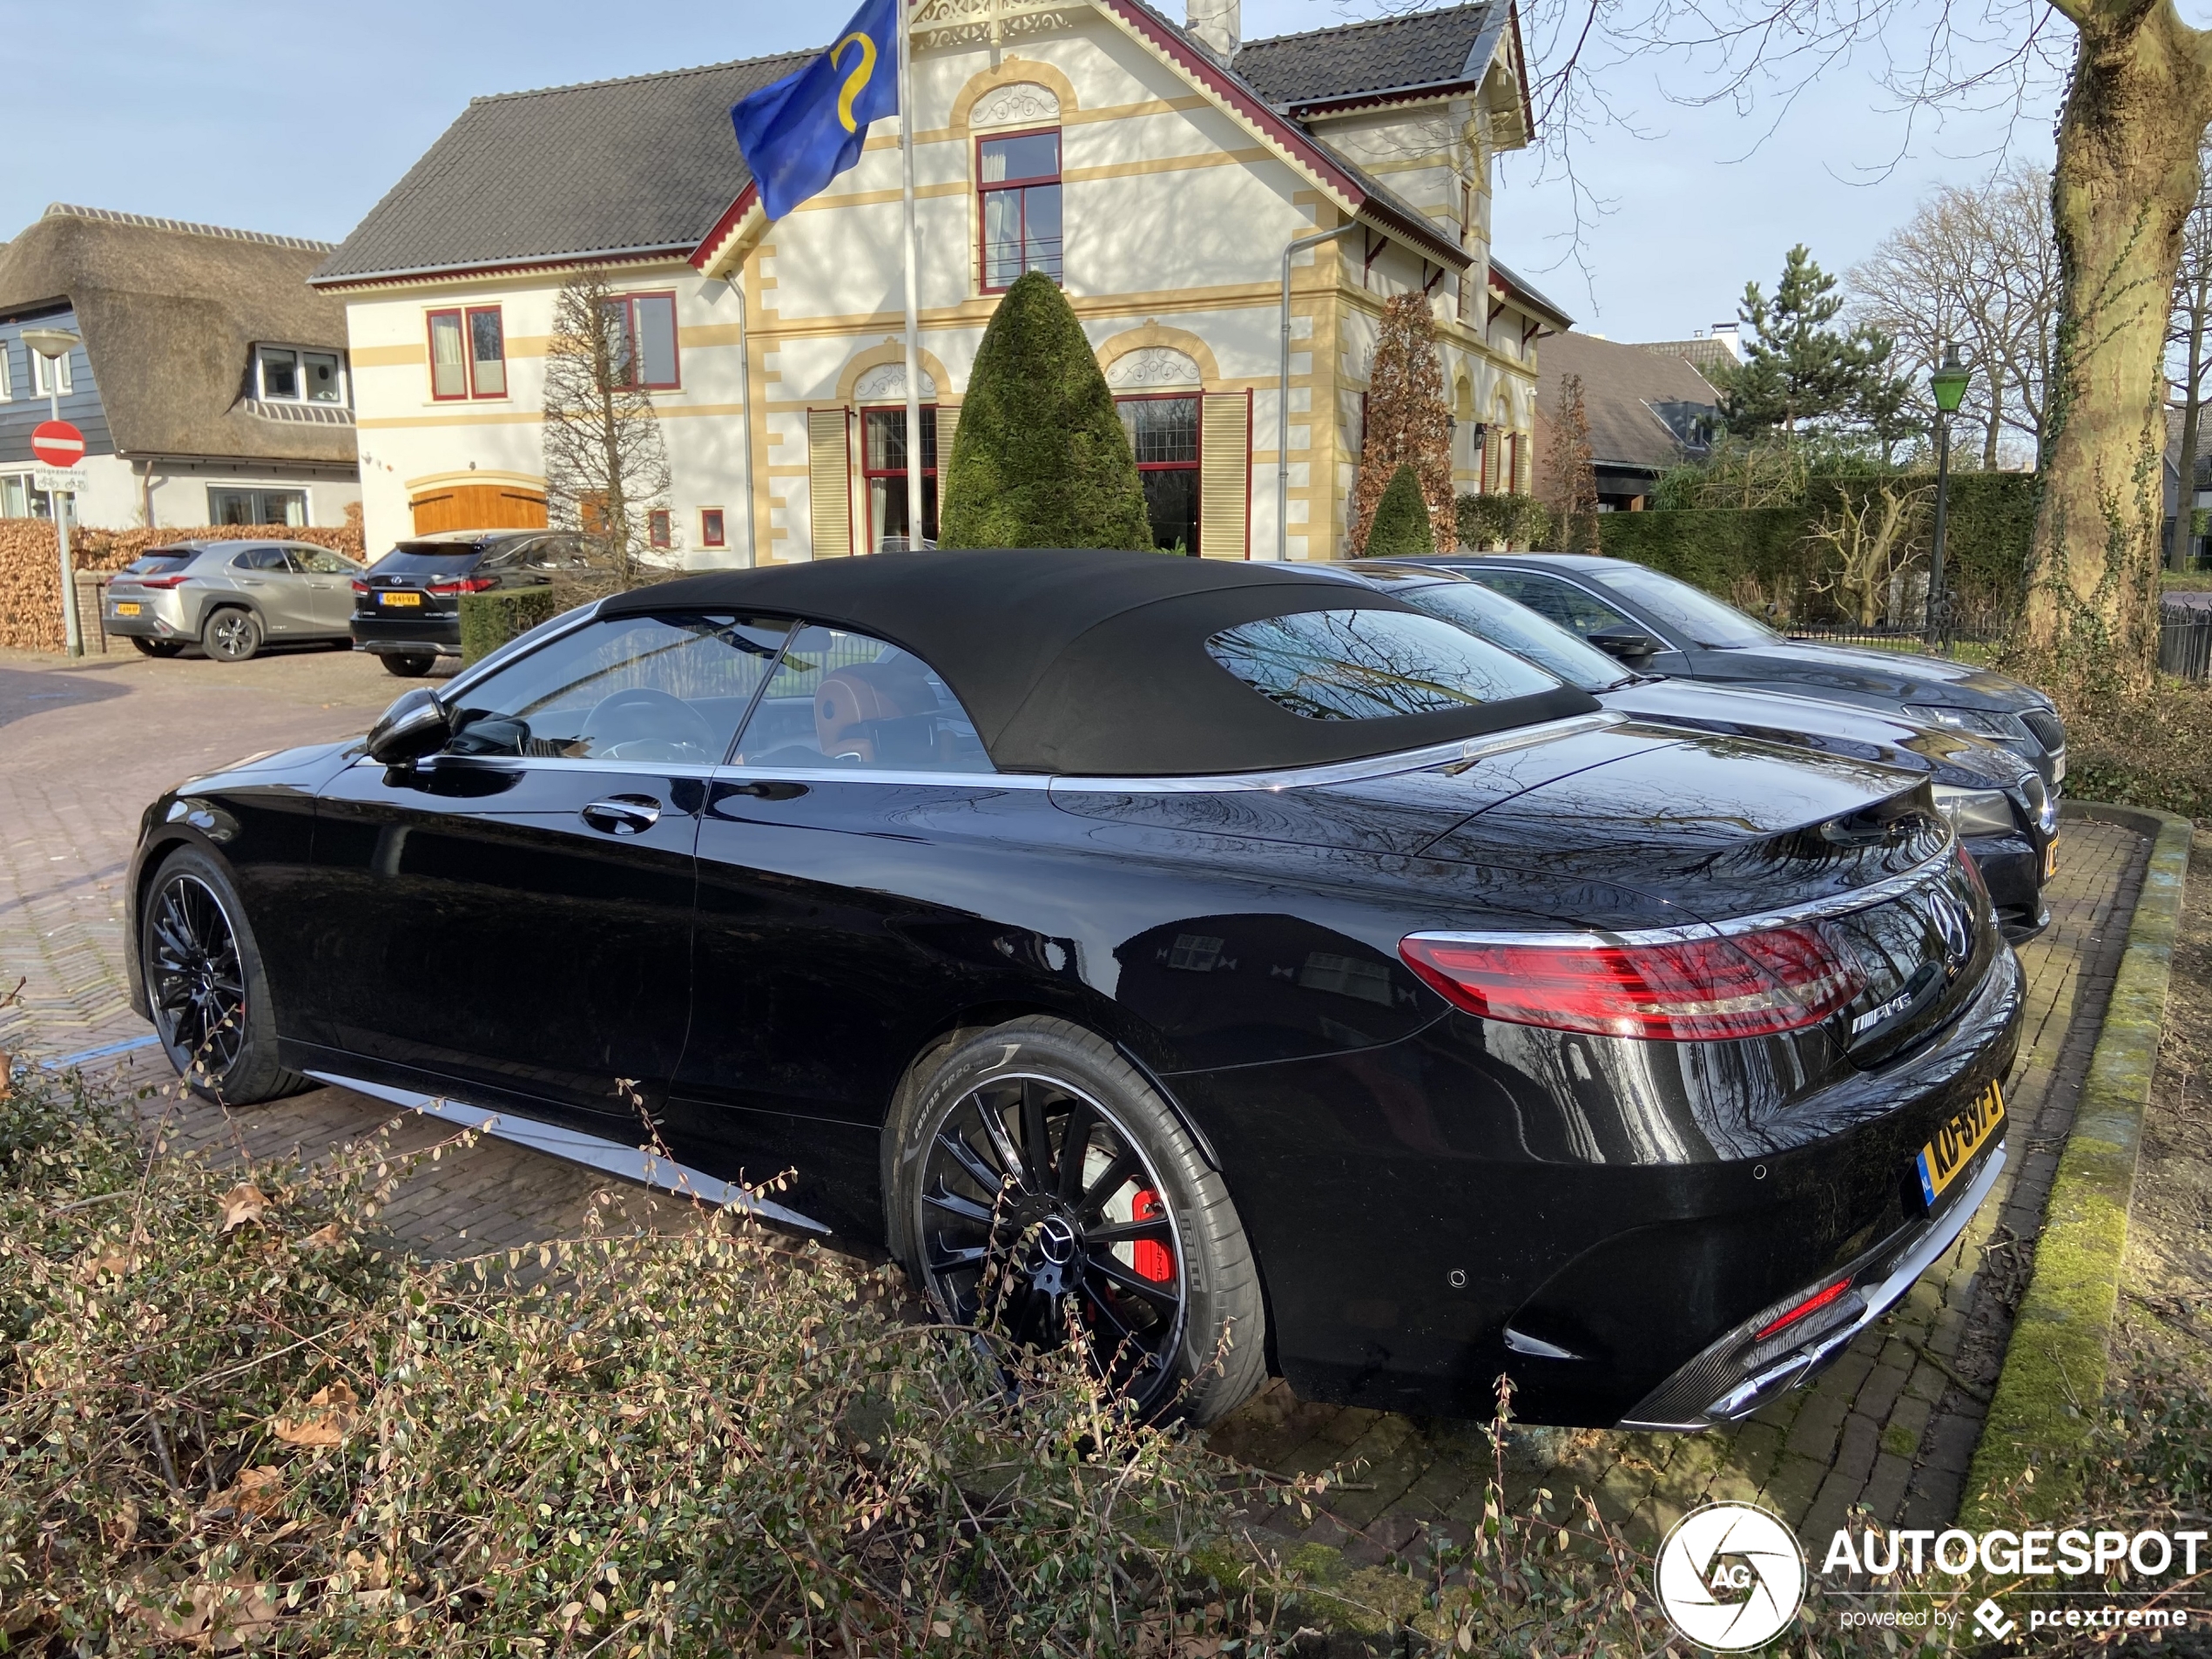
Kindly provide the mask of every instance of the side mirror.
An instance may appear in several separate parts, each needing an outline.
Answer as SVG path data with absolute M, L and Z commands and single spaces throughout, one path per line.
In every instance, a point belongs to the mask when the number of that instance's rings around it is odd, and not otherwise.
M 1611 628 L 1596 631 L 1586 636 L 1589 643 L 1615 658 L 1631 669 L 1642 669 L 1662 647 L 1662 642 L 1639 631 L 1629 628 Z
M 369 757 L 388 766 L 405 766 L 445 745 L 451 735 L 451 725 L 448 713 L 430 687 L 417 687 L 405 693 L 392 704 L 372 728 L 366 742 Z

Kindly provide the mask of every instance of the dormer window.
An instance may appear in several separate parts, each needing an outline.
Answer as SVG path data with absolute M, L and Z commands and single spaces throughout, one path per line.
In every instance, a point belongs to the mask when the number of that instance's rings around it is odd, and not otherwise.
M 343 405 L 347 401 L 342 361 L 339 354 L 272 345 L 256 347 L 254 367 L 255 395 L 261 401 Z

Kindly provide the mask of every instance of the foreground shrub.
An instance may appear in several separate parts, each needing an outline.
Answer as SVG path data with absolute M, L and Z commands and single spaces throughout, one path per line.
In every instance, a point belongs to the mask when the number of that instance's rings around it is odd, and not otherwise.
M 1399 464 L 1379 499 L 1361 556 L 1379 558 L 1425 556 L 1436 552 L 1428 507 L 1422 496 L 1420 482 L 1411 464 Z
M 219 1172 L 195 1158 L 144 1157 L 132 1125 L 110 1103 L 21 1078 L 0 1120 L 0 1628 L 17 1648 L 132 1651 L 166 1638 L 352 1654 L 1121 1652 L 1168 1615 L 1181 1552 L 1204 1544 L 1224 1511 L 1211 1462 L 1190 1440 L 1123 1421 L 1072 1361 L 1022 1361 L 1015 1409 L 966 1336 L 906 1321 L 892 1278 L 715 1216 L 676 1236 L 607 1236 L 453 1263 L 423 1263 L 381 1247 L 373 1217 L 404 1165 L 372 1143 L 311 1174 Z

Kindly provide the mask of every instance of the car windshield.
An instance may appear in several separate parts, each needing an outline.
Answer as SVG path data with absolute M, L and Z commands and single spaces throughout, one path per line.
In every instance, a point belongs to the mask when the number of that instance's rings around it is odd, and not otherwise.
M 1390 610 L 1359 608 L 1305 612 L 1248 622 L 1215 634 L 1206 642 L 1209 653 L 1217 664 L 1264 697 L 1298 715 L 1318 721 L 1384 718 L 1460 710 L 1559 690 L 1554 677 L 1438 617 Z
M 1595 692 L 1621 685 L 1636 678 L 1612 658 L 1527 607 L 1478 583 L 1435 583 L 1399 593 L 1406 601 L 1540 667 L 1577 689 Z
M 1701 647 L 1717 648 L 1756 645 L 1777 640 L 1779 636 L 1746 614 L 1672 577 L 1642 566 L 1622 564 L 1607 569 L 1602 580 L 1619 593 Z
M 199 550 L 188 549 L 170 550 L 151 550 L 126 567 L 125 573 L 133 575 L 156 575 L 176 572 L 199 556 Z

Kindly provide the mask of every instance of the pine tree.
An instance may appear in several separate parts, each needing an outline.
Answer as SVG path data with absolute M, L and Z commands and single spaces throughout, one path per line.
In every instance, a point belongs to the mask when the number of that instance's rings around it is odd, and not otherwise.
M 1419 479 L 1411 464 L 1402 463 L 1394 471 L 1376 507 L 1361 556 L 1378 558 L 1420 556 L 1436 551 L 1431 516 L 1422 496 Z
M 1153 548 L 1154 542 L 1139 473 L 1105 378 L 1071 308 L 1051 278 L 1035 271 L 1019 279 L 1001 299 L 979 347 L 943 482 L 940 544 L 948 548 Z
M 1561 378 L 1559 417 L 1549 423 L 1543 480 L 1538 495 L 1551 512 L 1557 550 L 1573 553 L 1595 552 L 1598 546 L 1598 500 L 1583 384 L 1581 376 L 1568 374 Z
M 1899 408 L 1910 391 L 1905 380 L 1888 372 L 1895 341 L 1864 321 L 1847 331 L 1832 327 L 1845 306 L 1834 279 L 1819 267 L 1803 244 L 1791 247 L 1771 301 L 1756 281 L 1747 284 L 1738 314 L 1750 333 L 1742 364 L 1719 364 L 1714 373 L 1729 430 L 1735 436 L 1751 439 L 1773 429 L 1793 435 L 1808 425 L 1868 429 L 1885 442 L 1897 425 Z
M 1412 468 L 1430 519 L 1432 537 L 1438 550 L 1451 552 L 1458 547 L 1451 459 L 1452 419 L 1446 401 L 1432 306 L 1426 294 L 1411 292 L 1393 297 L 1386 304 L 1369 377 L 1366 430 L 1355 497 L 1352 545 L 1356 555 L 1366 553 L 1376 510 L 1400 466 Z

